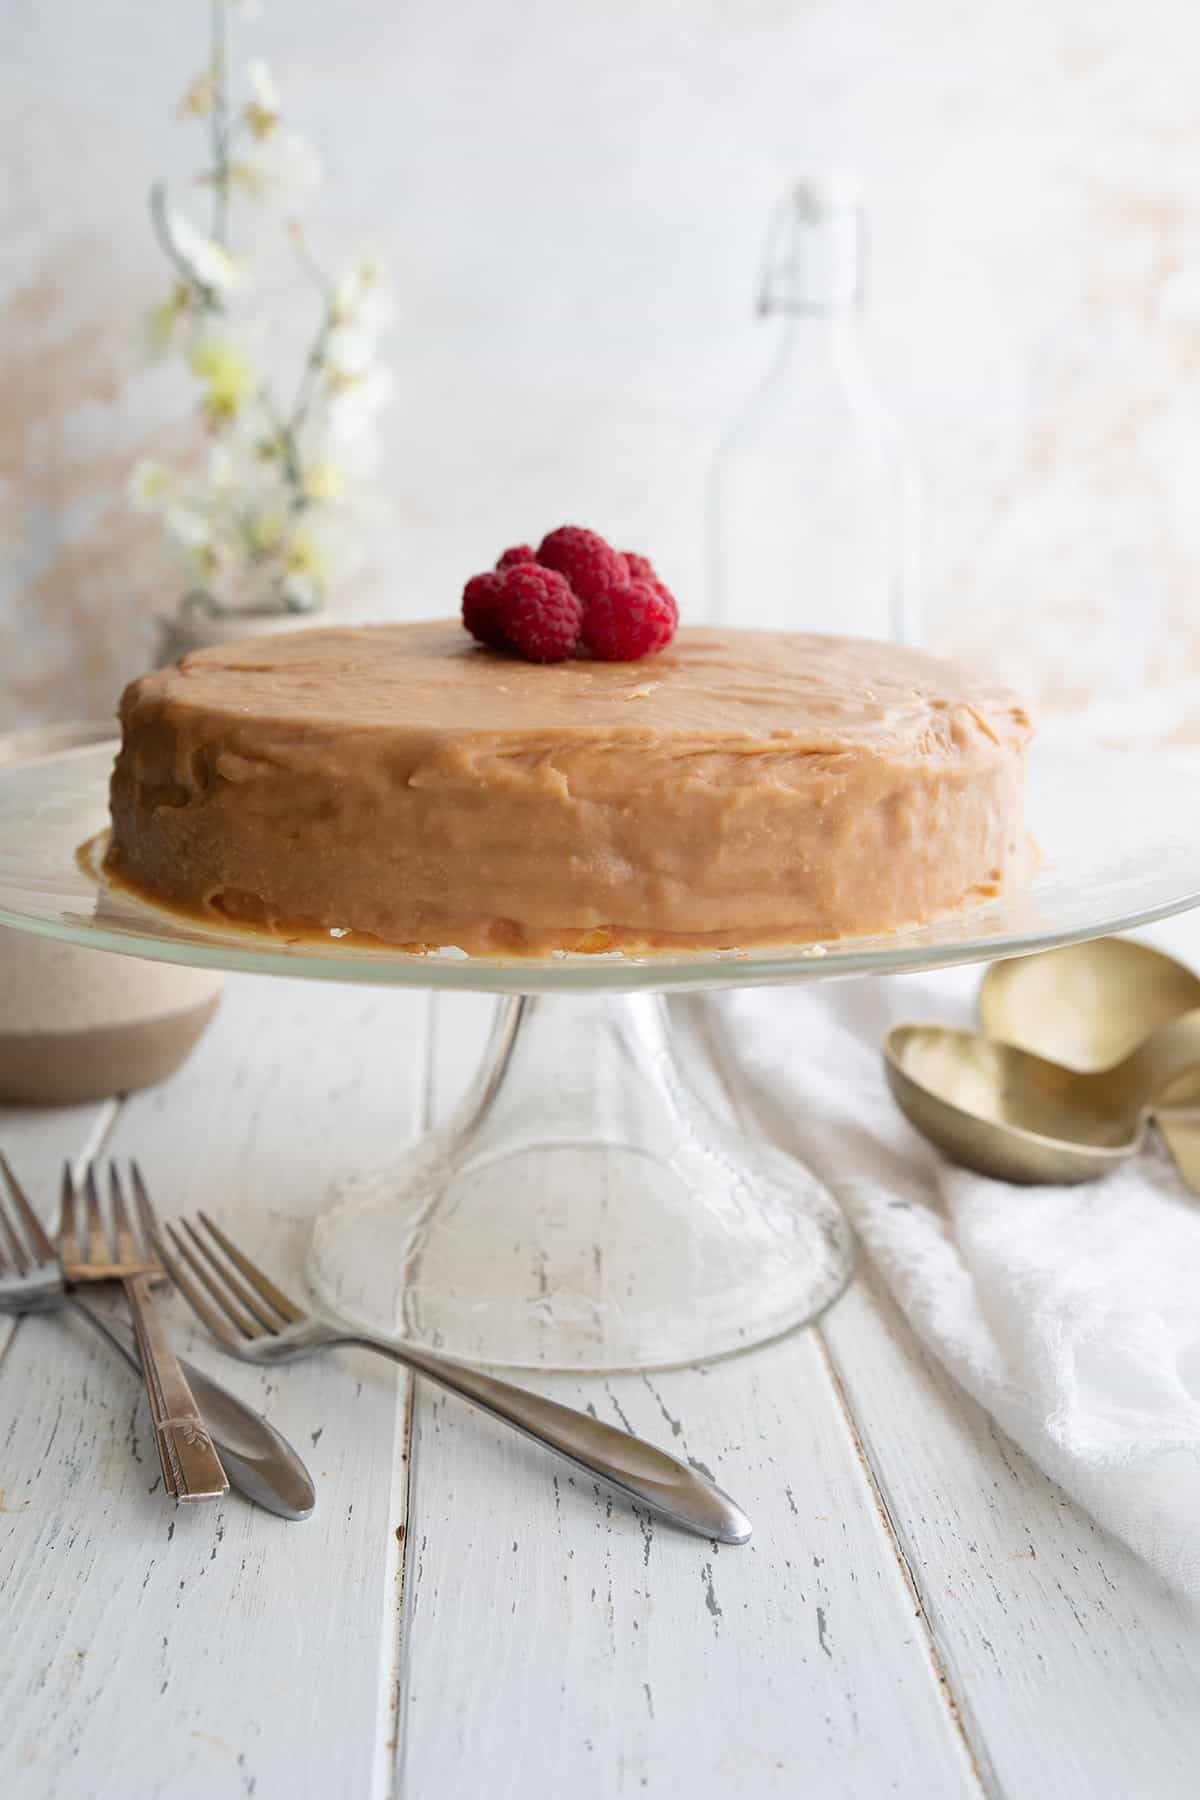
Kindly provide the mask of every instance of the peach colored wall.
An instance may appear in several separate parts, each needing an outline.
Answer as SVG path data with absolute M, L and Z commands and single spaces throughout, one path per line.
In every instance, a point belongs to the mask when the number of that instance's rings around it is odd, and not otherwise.
M 399 293 L 398 396 L 388 420 L 384 510 L 370 568 L 346 597 L 353 606 L 409 616 L 452 608 L 463 575 L 501 544 L 574 516 L 652 550 L 684 600 L 701 590 L 703 480 L 715 435 L 756 375 L 765 347 L 748 307 L 765 215 L 789 175 L 836 161 L 858 167 L 872 205 L 874 250 L 870 336 L 875 371 L 912 427 L 928 472 L 935 522 L 928 572 L 932 639 L 986 658 L 1059 702 L 1200 673 L 1198 386 L 1200 358 L 1200 11 L 1179 0 L 1020 0 L 996 9 L 947 0 L 588 0 L 455 0 L 398 9 L 379 0 L 268 0 L 240 46 L 269 58 L 296 117 L 323 150 L 330 179 L 313 234 L 333 256 L 369 237 L 391 261 Z M 104 711 L 145 656 L 162 588 L 144 522 L 126 512 L 121 487 L 128 462 L 178 432 L 183 399 L 135 355 L 135 320 L 162 284 L 142 205 L 151 176 L 183 166 L 172 106 L 204 51 L 203 1 L 14 0 L 0 19 L 0 726 Z

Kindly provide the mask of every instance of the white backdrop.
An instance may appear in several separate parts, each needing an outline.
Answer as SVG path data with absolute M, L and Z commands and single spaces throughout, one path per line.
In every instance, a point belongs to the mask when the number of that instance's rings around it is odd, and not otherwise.
M 1056 704 L 1200 671 L 1197 369 L 1200 365 L 1200 12 L 1187 0 L 1018 0 L 998 9 L 938 0 L 445 0 L 396 7 L 383 0 L 267 0 L 236 46 L 271 61 L 290 112 L 322 150 L 329 180 L 310 217 L 313 240 L 332 260 L 370 240 L 392 264 L 402 309 L 392 344 L 398 394 L 388 418 L 384 518 L 370 568 L 345 600 L 356 609 L 416 617 L 454 608 L 463 577 L 503 545 L 571 518 L 653 553 L 689 612 L 703 599 L 703 480 L 717 434 L 756 376 L 767 347 L 749 305 L 766 214 L 790 176 L 836 163 L 861 173 L 873 221 L 870 357 L 881 384 L 912 430 L 927 472 L 933 515 L 928 594 L 931 640 L 1002 666 Z M 125 468 L 169 432 L 179 397 L 138 365 L 136 318 L 164 285 L 143 202 L 153 175 L 186 167 L 186 134 L 170 112 L 205 48 L 204 0 L 3 0 L 0 30 L 0 725 L 109 710 L 120 682 L 145 660 L 153 611 L 168 601 L 122 493 Z

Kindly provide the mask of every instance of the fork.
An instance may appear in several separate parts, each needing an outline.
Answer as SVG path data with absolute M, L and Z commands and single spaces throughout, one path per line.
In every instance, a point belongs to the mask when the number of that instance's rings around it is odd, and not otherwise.
M 181 1360 L 181 1365 L 202 1411 L 218 1454 L 232 1482 L 249 1500 L 282 1518 L 292 1521 L 306 1519 L 314 1511 L 316 1496 L 311 1477 L 293 1447 L 263 1416 L 200 1370 Z M 136 1335 L 124 1321 L 93 1307 L 65 1285 L 59 1255 L 4 1154 L 0 1149 L 0 1314 L 43 1312 L 65 1307 L 84 1319 L 139 1376 L 142 1371 Z
M 394 1340 L 345 1329 L 301 1309 L 202 1211 L 198 1213 L 199 1228 L 183 1218 L 182 1233 L 169 1223 L 164 1236 L 135 1162 L 130 1169 L 141 1215 L 164 1270 L 224 1349 L 248 1363 L 276 1365 L 340 1344 L 366 1348 L 413 1369 L 697 1535 L 731 1544 L 746 1543 L 753 1530 L 747 1517 L 717 1485 L 656 1446 L 583 1413 L 478 1371 Z
M 5 1156 L 0 1151 L 0 1170 L 13 1201 L 17 1222 L 9 1215 L 0 1193 L 0 1312 L 40 1312 L 57 1308 L 64 1300 L 64 1284 L 57 1254 L 27 1198 L 17 1182 Z
M 164 1329 L 151 1284 L 165 1279 L 163 1265 L 139 1243 L 128 1211 L 116 1165 L 109 1164 L 111 1236 L 103 1215 L 93 1164 L 88 1163 L 83 1182 L 84 1232 L 79 1231 L 79 1193 L 69 1164 L 64 1167 L 61 1208 L 60 1253 L 63 1275 L 69 1283 L 120 1280 L 127 1298 L 137 1339 L 165 1490 L 179 1502 L 218 1498 L 228 1491 L 228 1481 L 185 1376 Z M 143 1208 L 139 1208 L 148 1243 L 153 1243 Z M 139 1179 L 137 1191 L 140 1204 L 144 1186 Z

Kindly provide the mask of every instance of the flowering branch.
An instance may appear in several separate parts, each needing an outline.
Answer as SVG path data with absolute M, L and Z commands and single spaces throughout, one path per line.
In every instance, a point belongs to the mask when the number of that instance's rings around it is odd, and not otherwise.
M 161 247 L 182 278 L 194 292 L 199 302 L 206 310 L 221 311 L 221 303 L 217 292 L 202 280 L 197 270 L 184 254 L 176 240 L 168 209 L 166 184 L 160 180 L 153 184 L 150 192 L 149 207 L 155 234 Z
M 294 224 L 289 234 L 294 254 L 301 267 L 318 288 L 323 304 L 321 319 L 305 360 L 289 424 L 291 432 L 299 434 L 311 406 L 314 388 L 321 374 L 330 333 L 333 327 L 335 306 L 334 288 L 311 254 L 299 226 Z
M 155 181 L 148 197 L 154 233 L 177 280 L 149 317 L 151 347 L 160 354 L 180 351 L 189 376 L 199 384 L 197 403 L 212 446 L 204 475 L 143 461 L 130 474 L 135 503 L 159 516 L 183 563 L 187 608 L 310 611 L 322 603 L 336 565 L 344 569 L 355 534 L 356 508 L 348 489 L 349 458 L 364 466 L 375 416 L 391 390 L 387 373 L 376 361 L 377 338 L 388 322 L 390 291 L 382 268 L 363 257 L 335 281 L 312 256 L 296 218 L 284 219 L 295 259 L 321 295 L 321 313 L 303 360 L 290 412 L 277 405 L 271 383 L 254 368 L 234 316 L 233 297 L 248 284 L 248 268 L 231 250 L 231 212 L 237 195 L 265 204 L 275 199 L 290 210 L 316 179 L 316 157 L 303 140 L 284 126 L 282 104 L 270 72 L 260 60 L 247 65 L 247 100 L 234 109 L 227 52 L 228 10 L 237 0 L 211 0 L 211 60 L 182 97 L 180 117 L 206 122 L 209 164 L 196 178 L 213 189 L 212 230 L 207 237 L 171 206 L 165 182 Z
M 212 180 L 214 196 L 212 238 L 223 247 L 228 248 L 228 216 L 230 175 L 228 159 L 229 134 L 227 80 L 226 20 L 225 0 L 210 0 L 212 104 L 211 110 Z

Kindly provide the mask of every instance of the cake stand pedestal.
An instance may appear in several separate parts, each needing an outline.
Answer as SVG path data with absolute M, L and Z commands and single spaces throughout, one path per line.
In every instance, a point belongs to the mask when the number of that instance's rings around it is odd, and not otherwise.
M 308 1270 L 316 1295 L 340 1315 L 375 1324 L 464 1360 L 512 1365 L 605 1370 L 671 1365 L 730 1353 L 811 1319 L 842 1290 L 853 1262 L 850 1231 L 834 1199 L 798 1162 L 718 1118 L 687 1085 L 676 1062 L 661 994 L 514 996 L 499 1006 L 484 1064 L 453 1118 L 402 1156 L 391 1169 L 345 1182 L 315 1229 Z
M 1030 887 L 970 912 L 872 940 L 744 952 L 492 959 L 449 953 L 421 956 L 329 936 L 291 941 L 177 918 L 104 884 L 78 847 L 104 830 L 111 743 L 0 770 L 0 924 L 142 958 L 304 978 L 491 992 L 504 996 L 483 1071 L 451 1121 L 380 1171 L 342 1182 L 315 1230 L 309 1272 L 318 1297 L 345 1318 L 472 1362 L 580 1369 L 647 1367 L 713 1357 L 747 1347 L 812 1317 L 838 1293 L 850 1270 L 850 1234 L 831 1197 L 802 1165 L 712 1113 L 679 1074 L 666 1025 L 664 993 L 903 972 L 1027 953 L 1144 924 L 1200 903 L 1200 841 L 1193 826 L 1200 765 L 1195 757 L 1058 751 L 1035 755 L 1030 772 L 1030 824 L 1042 858 Z

